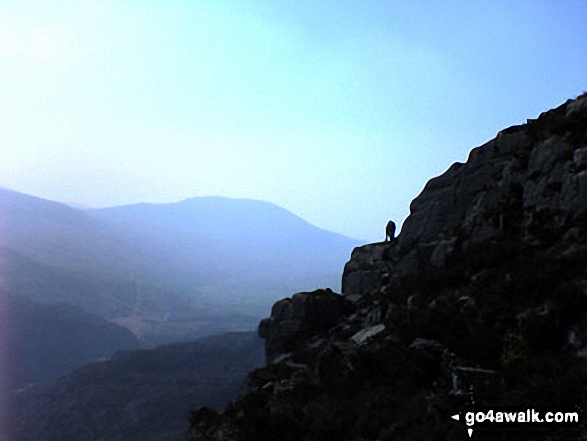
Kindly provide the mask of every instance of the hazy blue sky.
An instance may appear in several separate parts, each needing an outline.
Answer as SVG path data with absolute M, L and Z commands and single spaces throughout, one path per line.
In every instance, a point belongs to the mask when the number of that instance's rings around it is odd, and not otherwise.
M 542 0 L 383 1 L 307 0 L 119 1 L 41 1 L 5 0 L 0 3 L 0 185 L 37 196 L 98 207 L 137 202 L 171 202 L 195 196 L 215 195 L 260 199 L 276 203 L 319 226 L 364 240 L 382 240 L 387 219 L 403 220 L 409 212 L 409 204 L 428 179 L 445 171 L 454 161 L 465 161 L 470 150 L 494 137 L 500 129 L 522 122 L 587 90 L 587 2 Z

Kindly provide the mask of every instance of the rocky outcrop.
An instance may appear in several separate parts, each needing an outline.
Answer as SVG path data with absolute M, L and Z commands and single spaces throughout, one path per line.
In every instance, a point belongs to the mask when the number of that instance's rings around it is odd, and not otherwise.
M 569 225 L 587 220 L 587 96 L 582 96 L 521 125 L 501 131 L 496 138 L 472 150 L 466 163 L 455 163 L 442 175 L 430 180 L 421 193 L 410 205 L 410 213 L 398 238 L 399 247 L 386 244 L 372 244 L 355 249 L 345 268 L 342 281 L 342 292 L 345 296 L 374 291 L 386 286 L 392 278 L 396 279 L 429 266 L 441 267 L 455 251 L 506 236 L 515 237 L 529 243 L 539 243 L 551 240 L 569 229 Z
M 411 204 L 411 214 L 406 221 L 401 241 L 407 244 L 437 244 L 443 240 L 460 235 L 468 237 L 465 244 L 483 241 L 501 234 L 520 234 L 523 239 L 541 238 L 542 234 L 556 234 L 570 222 L 583 218 L 587 213 L 587 171 L 584 157 L 587 150 L 587 130 L 585 126 L 584 97 L 576 102 L 572 101 L 543 114 L 536 120 L 529 120 L 526 125 L 512 127 L 499 133 L 497 137 L 480 147 L 473 149 L 466 164 L 454 164 L 446 173 L 429 181 L 423 191 Z
M 275 358 L 299 348 L 300 344 L 311 337 L 327 331 L 341 319 L 347 310 L 342 296 L 329 289 L 322 289 L 311 292 L 302 292 L 294 294 L 291 298 L 285 298 L 274 304 L 269 318 L 262 320 L 259 326 L 259 336 L 266 340 L 266 353 L 268 362 L 272 362 Z
M 584 361 L 587 346 L 587 93 L 524 124 L 506 129 L 493 140 L 473 150 L 465 164 L 454 164 L 442 175 L 429 181 L 420 195 L 411 203 L 410 213 L 396 242 L 368 244 L 355 249 L 342 274 L 342 296 L 330 292 L 300 293 L 276 303 L 269 318 L 262 321 L 258 332 L 266 341 L 267 366 L 249 374 L 249 388 L 222 416 L 196 418 L 192 440 L 317 440 L 467 439 L 466 429 L 449 418 L 471 402 L 513 406 L 586 407 L 587 368 Z M 585 433 L 574 433 L 570 435 L 580 440 Z M 564 439 L 553 433 L 550 439 Z

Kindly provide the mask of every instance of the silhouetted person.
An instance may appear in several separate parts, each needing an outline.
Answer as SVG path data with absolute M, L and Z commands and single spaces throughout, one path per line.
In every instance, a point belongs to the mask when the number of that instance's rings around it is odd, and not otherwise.
M 386 233 L 385 242 L 387 242 L 389 237 L 391 244 L 395 243 L 395 235 L 396 225 L 391 219 L 387 224 L 386 229 Z

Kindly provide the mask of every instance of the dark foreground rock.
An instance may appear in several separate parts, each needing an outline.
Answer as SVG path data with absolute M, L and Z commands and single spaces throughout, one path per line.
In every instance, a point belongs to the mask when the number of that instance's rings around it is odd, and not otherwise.
M 321 319 L 309 308 L 296 316 L 295 298 L 279 301 L 259 329 L 267 344 L 267 367 L 250 372 L 248 390 L 222 413 L 201 410 L 192 415 L 191 440 L 353 440 L 469 440 L 465 425 L 450 418 L 468 405 L 587 409 L 587 132 L 587 93 L 524 124 L 501 131 L 495 139 L 472 151 L 466 164 L 454 164 L 443 175 L 431 180 L 414 202 L 396 243 L 369 244 L 355 249 L 344 269 L 342 291 L 331 316 Z M 587 439 L 585 425 L 571 430 L 532 431 L 527 427 L 506 433 L 475 430 L 475 439 Z M 308 303 L 312 297 L 306 293 L 299 297 Z
M 267 358 L 271 360 L 297 349 L 309 338 L 325 332 L 340 320 L 348 309 L 341 295 L 335 293 L 329 289 L 312 291 L 293 294 L 292 298 L 285 298 L 274 304 L 270 317 L 261 321 L 259 328 L 259 336 L 266 339 L 266 350 Z

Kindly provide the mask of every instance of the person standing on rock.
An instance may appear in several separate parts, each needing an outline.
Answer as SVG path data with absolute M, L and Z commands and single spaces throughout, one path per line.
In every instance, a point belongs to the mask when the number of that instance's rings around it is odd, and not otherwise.
M 387 242 L 389 237 L 390 244 L 394 244 L 396 242 L 395 237 L 396 224 L 391 220 L 387 223 L 386 229 L 386 233 L 385 242 Z

